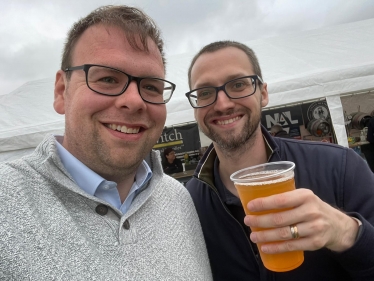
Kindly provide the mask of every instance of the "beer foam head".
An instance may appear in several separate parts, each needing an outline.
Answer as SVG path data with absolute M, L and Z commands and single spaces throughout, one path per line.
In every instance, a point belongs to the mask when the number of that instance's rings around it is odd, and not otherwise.
M 288 171 L 284 173 L 281 173 L 285 171 L 279 170 L 272 170 L 270 171 L 264 171 L 247 174 L 241 176 L 237 179 L 233 181 L 235 182 L 233 183 L 242 185 L 251 186 L 265 185 L 278 183 L 290 180 L 294 177 L 294 172 L 292 171 Z

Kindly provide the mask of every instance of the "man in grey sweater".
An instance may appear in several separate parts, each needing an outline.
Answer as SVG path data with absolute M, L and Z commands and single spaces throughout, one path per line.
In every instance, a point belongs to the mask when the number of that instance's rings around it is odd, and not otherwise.
M 154 22 L 140 10 L 125 6 L 104 6 L 75 23 L 69 32 L 63 54 L 61 69 L 56 73 L 54 109 L 60 114 L 65 114 L 65 136 L 47 136 L 32 154 L 16 161 L 0 164 L 0 280 L 212 280 L 209 263 L 199 221 L 192 201 L 187 191 L 175 180 L 163 174 L 159 153 L 152 150 L 163 129 L 166 118 L 166 106 L 175 88 L 174 84 L 165 80 L 165 71 L 162 39 Z

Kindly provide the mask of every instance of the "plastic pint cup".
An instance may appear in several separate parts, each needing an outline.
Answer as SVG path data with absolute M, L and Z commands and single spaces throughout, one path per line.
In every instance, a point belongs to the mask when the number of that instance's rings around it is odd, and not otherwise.
M 247 206 L 248 202 L 254 199 L 290 191 L 295 189 L 294 174 L 295 163 L 282 160 L 281 162 L 273 162 L 246 168 L 233 173 L 230 178 L 234 183 L 239 195 L 242 204 L 246 214 L 259 215 L 270 213 L 279 212 L 285 210 L 273 210 L 261 212 L 249 212 L 246 206 Z M 296 268 L 302 264 L 304 260 L 304 256 L 303 251 L 297 251 L 274 254 L 263 253 L 260 249 L 261 243 L 259 243 L 258 246 L 261 258 L 265 267 L 271 271 L 280 272 L 289 271 Z M 252 231 L 258 231 L 263 229 L 257 228 L 252 228 Z

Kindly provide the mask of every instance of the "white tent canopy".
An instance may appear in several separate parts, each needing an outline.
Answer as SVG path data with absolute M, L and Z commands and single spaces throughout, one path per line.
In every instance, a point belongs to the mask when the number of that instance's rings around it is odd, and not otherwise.
M 267 107 L 273 107 L 326 97 L 329 107 L 338 142 L 343 145 L 347 145 L 342 108 L 339 96 L 344 94 L 374 90 L 374 19 L 362 21 L 298 33 L 290 35 L 251 41 L 245 43 L 254 50 L 258 57 L 262 68 L 263 78 L 267 82 L 270 96 L 270 103 Z M 28 152 L 38 144 L 46 133 L 53 133 L 62 134 L 64 129 L 64 116 L 58 115 L 53 108 L 53 96 L 54 78 L 29 82 L 9 94 L 0 95 L 0 161 L 16 158 Z M 171 100 L 167 105 L 168 113 L 166 124 L 168 126 L 194 121 L 193 111 L 184 94 L 188 91 L 187 70 L 195 52 L 167 57 L 167 79 L 177 84 L 177 88 Z

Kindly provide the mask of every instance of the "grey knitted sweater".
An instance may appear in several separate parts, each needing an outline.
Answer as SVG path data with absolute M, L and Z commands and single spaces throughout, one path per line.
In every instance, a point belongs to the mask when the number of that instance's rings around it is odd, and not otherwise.
M 104 201 L 87 194 L 79 188 L 64 168 L 57 153 L 54 137 L 50 135 L 45 138 L 32 154 L 16 161 L 0 164 L 0 280 L 211 280 L 211 274 L 205 245 L 197 214 L 189 194 L 181 184 L 172 178 L 163 174 L 158 152 L 152 152 L 153 177 L 148 187 L 136 196 L 128 212 L 123 216 Z

